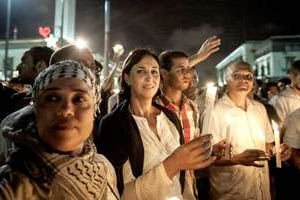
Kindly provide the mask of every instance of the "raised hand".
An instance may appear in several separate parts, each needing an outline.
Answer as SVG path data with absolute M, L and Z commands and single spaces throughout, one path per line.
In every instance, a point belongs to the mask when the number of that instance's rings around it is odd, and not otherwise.
M 197 53 L 198 55 L 202 57 L 203 60 L 207 59 L 210 55 L 216 52 L 220 49 L 219 47 L 221 43 L 221 39 L 216 36 L 213 36 L 205 40 L 201 47 Z
M 195 54 L 189 58 L 190 64 L 191 68 L 192 67 L 207 59 L 209 56 L 218 51 L 219 51 L 221 43 L 221 39 L 216 36 L 212 36 L 205 40 L 201 47 L 196 54 Z

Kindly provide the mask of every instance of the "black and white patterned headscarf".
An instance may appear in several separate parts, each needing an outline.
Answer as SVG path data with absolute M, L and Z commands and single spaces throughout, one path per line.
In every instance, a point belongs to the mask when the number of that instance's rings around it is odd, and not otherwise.
M 93 92 L 93 94 L 96 98 L 95 112 L 97 110 L 99 102 L 100 102 L 100 87 L 93 72 L 91 70 L 75 61 L 69 60 L 65 60 L 67 61 L 62 61 L 52 65 L 47 68 L 39 74 L 35 80 L 32 91 L 32 96 L 33 102 L 36 102 L 38 98 L 41 94 L 48 86 L 50 83 L 57 79 L 64 78 L 73 78 L 78 79 L 84 81 Z

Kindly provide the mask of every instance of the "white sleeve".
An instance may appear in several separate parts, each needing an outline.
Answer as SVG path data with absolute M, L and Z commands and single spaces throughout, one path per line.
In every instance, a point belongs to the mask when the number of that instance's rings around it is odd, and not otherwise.
M 299 118 L 297 116 L 292 114 L 286 119 L 285 124 L 286 130 L 285 128 L 285 133 L 283 138 L 283 142 L 295 149 L 300 149 L 300 135 Z
M 133 177 L 129 161 L 127 160 L 123 167 L 124 186 L 124 190 L 121 199 L 124 200 L 138 200 L 155 199 L 159 199 L 159 198 L 167 195 L 174 182 L 174 181 L 170 179 L 167 175 L 164 167 L 162 163 L 159 164 L 147 172 L 135 179 Z
M 226 132 L 228 124 L 223 121 L 219 116 L 220 116 L 216 110 L 214 110 L 212 114 L 212 120 L 211 133 L 213 137 L 213 144 L 215 144 L 226 138 Z
M 284 110 L 284 100 L 280 97 L 278 97 L 275 103 L 274 107 L 276 111 L 281 122 L 282 123 L 280 124 L 281 126 L 284 121 L 286 116 L 286 114 Z

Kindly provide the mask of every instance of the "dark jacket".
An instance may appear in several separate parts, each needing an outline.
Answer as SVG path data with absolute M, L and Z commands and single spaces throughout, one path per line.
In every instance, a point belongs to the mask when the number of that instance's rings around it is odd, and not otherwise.
M 125 162 L 129 159 L 133 174 L 136 177 L 141 176 L 143 171 L 144 155 L 144 150 L 142 141 L 140 133 L 137 125 L 128 108 L 129 106 L 129 101 L 125 100 L 115 109 L 112 112 L 101 119 L 99 127 L 95 132 L 95 142 L 98 152 L 106 156 L 113 165 L 116 171 L 118 188 L 121 195 L 123 188 L 123 179 L 122 168 Z M 162 111 L 167 116 L 170 121 L 174 123 L 180 135 L 180 144 L 184 143 L 182 130 L 181 125 L 179 120 L 175 114 L 164 107 L 153 102 L 153 106 Z M 180 171 L 180 181 L 182 190 L 183 190 L 185 177 L 185 171 Z

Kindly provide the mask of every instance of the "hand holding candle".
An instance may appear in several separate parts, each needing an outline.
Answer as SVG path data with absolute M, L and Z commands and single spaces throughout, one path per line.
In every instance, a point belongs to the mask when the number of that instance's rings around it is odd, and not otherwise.
M 275 141 L 275 145 L 276 161 L 276 166 L 277 168 L 281 168 L 281 164 L 280 151 L 280 133 L 279 128 L 276 122 L 272 120 L 272 126 L 274 133 Z

